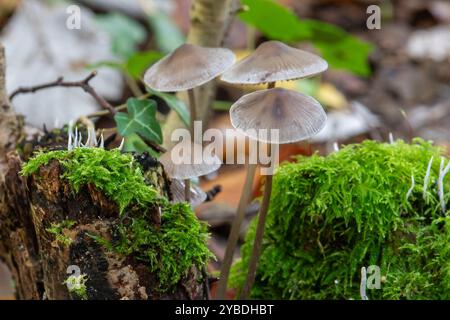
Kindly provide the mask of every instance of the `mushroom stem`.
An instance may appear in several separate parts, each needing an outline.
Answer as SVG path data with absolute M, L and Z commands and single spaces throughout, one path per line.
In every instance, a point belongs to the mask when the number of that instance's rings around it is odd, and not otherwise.
M 188 92 L 189 101 L 190 115 L 190 128 L 191 141 L 194 142 L 195 142 L 194 135 L 194 123 L 196 119 L 196 105 L 194 89 L 189 89 Z
M 261 253 L 262 242 L 264 233 L 265 223 L 269 207 L 271 194 L 272 190 L 272 181 L 273 175 L 269 173 L 266 178 L 262 203 L 261 205 L 256 233 L 253 246 L 251 258 L 249 264 L 247 276 L 246 281 L 240 294 L 239 299 L 247 299 L 251 291 L 251 289 L 254 283 L 257 267 Z M 268 152 L 271 156 L 271 143 L 268 146 Z
M 186 179 L 185 182 L 185 201 L 189 203 L 190 201 L 190 179 Z
M 247 173 L 246 178 L 235 218 L 234 219 L 230 233 L 228 238 L 226 250 L 222 264 L 220 277 L 217 288 L 216 293 L 216 299 L 224 299 L 226 291 L 229 274 L 234 252 L 238 241 L 242 222 L 245 216 L 246 208 L 250 199 L 251 191 L 252 186 L 256 170 L 257 165 L 249 163 L 247 167 Z
M 268 89 L 270 89 L 275 88 L 276 82 L 269 82 L 268 85 Z

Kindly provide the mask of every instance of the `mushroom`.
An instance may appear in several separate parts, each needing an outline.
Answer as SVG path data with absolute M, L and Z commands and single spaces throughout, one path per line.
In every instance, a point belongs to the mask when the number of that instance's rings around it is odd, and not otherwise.
M 308 139 L 316 134 L 326 125 L 326 114 L 319 102 L 310 97 L 295 91 L 277 88 L 250 93 L 240 98 L 230 109 L 231 124 L 237 129 L 242 130 L 251 138 L 268 144 L 269 156 L 274 145 L 297 142 L 303 140 Z M 265 223 L 270 201 L 272 185 L 272 174 L 267 174 L 265 183 L 263 196 L 255 238 L 247 276 L 240 298 L 245 299 L 249 294 L 253 284 L 260 255 Z M 267 138 L 262 137 L 257 134 L 260 129 L 273 130 L 278 130 L 278 135 L 274 137 L 270 134 Z
M 268 41 L 263 43 L 250 55 L 238 62 L 221 76 L 221 80 L 229 83 L 240 84 L 254 84 L 269 83 L 269 86 L 274 86 L 275 82 L 280 81 L 292 80 L 309 77 L 322 73 L 328 68 L 327 62 L 319 56 L 303 50 L 291 47 L 279 41 Z
M 238 84 L 259 84 L 268 83 L 268 88 L 274 88 L 277 81 L 293 80 L 313 76 L 325 71 L 328 67 L 327 62 L 320 57 L 309 52 L 291 47 L 279 41 L 268 41 L 263 43 L 250 55 L 235 64 L 221 76 L 221 80 L 229 83 Z M 232 264 L 233 254 L 238 241 L 240 228 L 245 214 L 245 210 L 250 198 L 251 189 L 256 169 L 256 164 L 248 164 L 247 169 L 247 175 L 235 218 L 232 225 L 222 266 L 220 279 L 218 283 L 216 295 L 219 300 L 224 298 L 230 269 Z M 248 113 L 246 115 L 242 114 L 242 120 L 235 118 L 236 125 L 241 125 L 244 121 L 248 121 L 251 128 L 251 119 L 248 112 L 239 109 L 234 112 L 238 112 Z M 270 115 L 266 115 L 266 119 L 262 118 L 269 127 L 264 129 L 271 128 Z M 291 114 L 294 112 L 288 109 L 286 104 L 284 109 L 275 110 Z M 254 120 L 259 114 L 261 110 L 256 110 L 252 108 L 254 112 L 252 116 Z M 294 131 L 299 129 L 291 122 L 292 126 L 289 130 Z M 270 101 L 266 101 L 266 105 L 270 106 Z M 287 94 L 282 96 L 287 100 Z M 272 99 L 269 94 L 267 100 Z M 260 99 L 263 96 L 257 95 Z M 303 128 L 306 132 L 309 129 Z M 303 100 L 308 100 L 306 96 Z M 257 107 L 262 104 L 256 104 Z
M 194 88 L 206 83 L 215 78 L 231 67 L 235 60 L 235 56 L 229 49 L 221 48 L 206 48 L 191 44 L 183 44 L 171 53 L 163 58 L 148 69 L 144 76 L 144 82 L 150 88 L 157 91 L 166 92 L 188 91 L 190 114 L 190 131 L 192 140 L 194 136 L 194 122 L 196 119 L 196 106 Z
M 172 179 L 184 180 L 185 188 L 185 200 L 190 202 L 191 187 L 190 186 L 190 179 L 199 177 L 215 171 L 219 169 L 221 165 L 221 160 L 215 155 L 206 155 L 201 152 L 203 146 L 189 141 L 184 140 L 160 156 L 159 161 L 163 166 L 168 175 Z
M 185 201 L 185 194 L 186 190 L 185 188 L 185 184 L 182 180 L 176 179 L 172 179 L 170 186 L 170 190 L 172 195 L 172 202 L 177 203 Z M 197 186 L 196 185 L 192 185 L 189 192 L 189 200 L 192 207 L 195 207 L 207 200 L 207 193 Z

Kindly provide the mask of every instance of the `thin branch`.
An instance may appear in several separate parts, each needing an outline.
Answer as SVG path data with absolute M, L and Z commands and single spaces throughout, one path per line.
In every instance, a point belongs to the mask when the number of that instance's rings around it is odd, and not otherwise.
M 108 114 L 109 113 L 108 110 L 101 110 L 103 111 L 99 111 L 86 115 L 87 118 L 91 118 L 100 117 Z M 125 103 L 115 107 L 116 112 L 117 111 L 121 111 L 127 109 L 127 104 Z M 150 93 L 146 93 L 136 99 L 143 100 L 151 96 L 151 94 Z
M 31 93 L 41 90 L 56 87 L 78 87 L 84 90 L 85 92 L 90 94 L 101 106 L 103 108 L 109 111 L 113 116 L 117 113 L 116 109 L 103 98 L 104 97 L 99 96 L 95 90 L 89 83 L 98 73 L 94 71 L 85 78 L 86 79 L 80 81 L 68 82 L 64 81 L 63 77 L 60 77 L 55 81 L 34 86 L 26 87 L 20 87 L 13 92 L 10 96 L 10 100 L 13 100 L 16 96 L 20 94 Z

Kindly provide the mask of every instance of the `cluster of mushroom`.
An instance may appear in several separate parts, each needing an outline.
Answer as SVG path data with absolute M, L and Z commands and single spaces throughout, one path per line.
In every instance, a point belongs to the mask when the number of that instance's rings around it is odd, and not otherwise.
M 231 124 L 237 129 L 242 131 L 252 139 L 267 144 L 269 153 L 279 144 L 292 143 L 308 139 L 318 133 L 325 126 L 326 114 L 319 102 L 312 98 L 295 91 L 275 87 L 276 82 L 310 77 L 324 72 L 328 67 L 327 62 L 318 56 L 303 50 L 293 48 L 279 41 L 269 41 L 261 44 L 253 53 L 236 64 L 220 78 L 224 81 L 236 84 L 268 84 L 268 89 L 254 92 L 241 97 L 230 109 Z M 255 171 L 255 164 L 248 164 L 247 176 L 237 213 L 231 229 L 217 290 L 217 296 L 220 300 L 224 297 L 234 250 L 238 240 L 239 232 L 248 202 Z M 253 284 L 260 255 L 266 217 L 268 211 L 272 186 L 272 175 L 268 174 L 266 178 L 254 244 L 245 284 L 240 293 L 241 300 L 247 298 Z M 267 138 L 261 138 L 257 131 L 262 130 L 276 130 L 278 134 Z
M 174 164 L 172 157 L 172 149 L 163 154 L 159 159 L 171 179 L 184 180 L 185 200 L 190 201 L 193 205 L 204 196 L 202 194 L 195 199 L 191 199 L 191 196 L 198 193 L 198 189 L 194 191 L 190 184 L 190 179 L 199 177 L 215 171 L 220 167 L 221 163 L 220 159 L 215 155 L 209 155 L 209 159 L 196 159 L 199 155 L 192 151 L 201 149 L 201 141 L 196 141 L 194 131 L 194 123 L 197 119 L 195 91 L 194 88 L 198 87 L 214 79 L 232 66 L 235 61 L 235 55 L 229 49 L 221 48 L 206 48 L 190 44 L 184 44 L 156 63 L 147 70 L 144 76 L 144 82 L 150 89 L 162 92 L 172 92 L 187 91 L 189 99 L 190 119 L 190 133 L 191 141 L 181 141 L 182 146 L 176 146 L 173 148 L 179 148 L 190 154 L 184 155 L 191 160 L 180 164 Z M 180 181 L 176 181 L 174 186 L 181 186 L 184 184 Z
M 194 88 L 212 80 L 223 73 L 221 79 L 226 82 L 237 84 L 261 84 L 268 83 L 268 89 L 254 92 L 241 97 L 230 109 L 231 122 L 234 128 L 241 130 L 251 139 L 257 140 L 259 144 L 267 144 L 269 153 L 279 144 L 292 143 L 307 139 L 318 133 L 325 125 L 326 115 L 320 104 L 313 98 L 294 91 L 275 87 L 276 82 L 303 78 L 316 75 L 326 70 L 328 66 L 326 61 L 315 55 L 302 50 L 290 47 L 278 41 L 269 41 L 262 44 L 250 55 L 234 65 L 235 58 L 231 50 L 220 48 L 205 48 L 188 44 L 183 45 L 154 65 L 145 73 L 144 81 L 150 88 L 159 91 L 180 91 L 187 90 L 189 94 L 191 141 L 180 142 L 193 144 L 185 150 L 194 150 L 194 145 L 201 142 L 192 140 L 194 136 L 193 132 L 196 110 Z M 232 226 L 222 267 L 220 280 L 217 289 L 217 298 L 223 300 L 234 250 L 238 240 L 239 232 L 245 213 L 245 209 L 249 201 L 250 192 L 257 164 L 248 164 L 246 180 L 236 216 Z M 192 158 L 192 164 L 174 165 L 170 150 L 159 158 L 171 178 L 185 180 L 185 199 L 189 200 L 190 190 L 189 179 L 217 170 L 220 166 L 220 159 L 210 159 L 199 162 Z M 239 298 L 245 299 L 249 294 L 254 280 L 261 249 L 265 221 L 269 205 L 272 185 L 272 176 L 267 174 L 254 245 L 246 282 Z M 272 132 L 276 130 L 276 135 L 263 138 L 257 133 L 261 130 Z

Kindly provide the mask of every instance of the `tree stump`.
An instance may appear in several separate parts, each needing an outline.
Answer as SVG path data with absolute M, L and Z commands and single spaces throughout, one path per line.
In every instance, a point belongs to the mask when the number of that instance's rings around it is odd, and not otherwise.
M 92 185 L 83 186 L 76 194 L 67 181 L 61 178 L 62 166 L 58 161 L 52 160 L 27 179 L 19 175 L 22 163 L 16 152 L 10 152 L 7 157 L 8 161 L 4 184 L 0 188 L 1 195 L 0 226 L 0 257 L 11 270 L 16 286 L 16 294 L 18 299 L 79 299 L 80 296 L 72 294 L 65 282 L 71 274 L 81 273 L 86 275 L 86 299 L 205 299 L 206 289 L 204 276 L 197 266 L 193 266 L 170 293 L 161 293 L 153 289 L 158 287 L 158 277 L 150 272 L 147 265 L 131 256 L 124 256 L 109 250 L 94 240 L 91 234 L 95 234 L 107 240 L 112 240 L 115 235 L 115 227 L 120 220 L 118 206 Z M 168 187 L 169 183 L 160 163 L 148 169 L 159 193 L 169 198 Z M 60 223 L 68 219 L 78 222 L 73 228 L 62 230 L 62 235 L 71 240 L 69 245 L 60 244 L 48 229 L 49 223 Z

